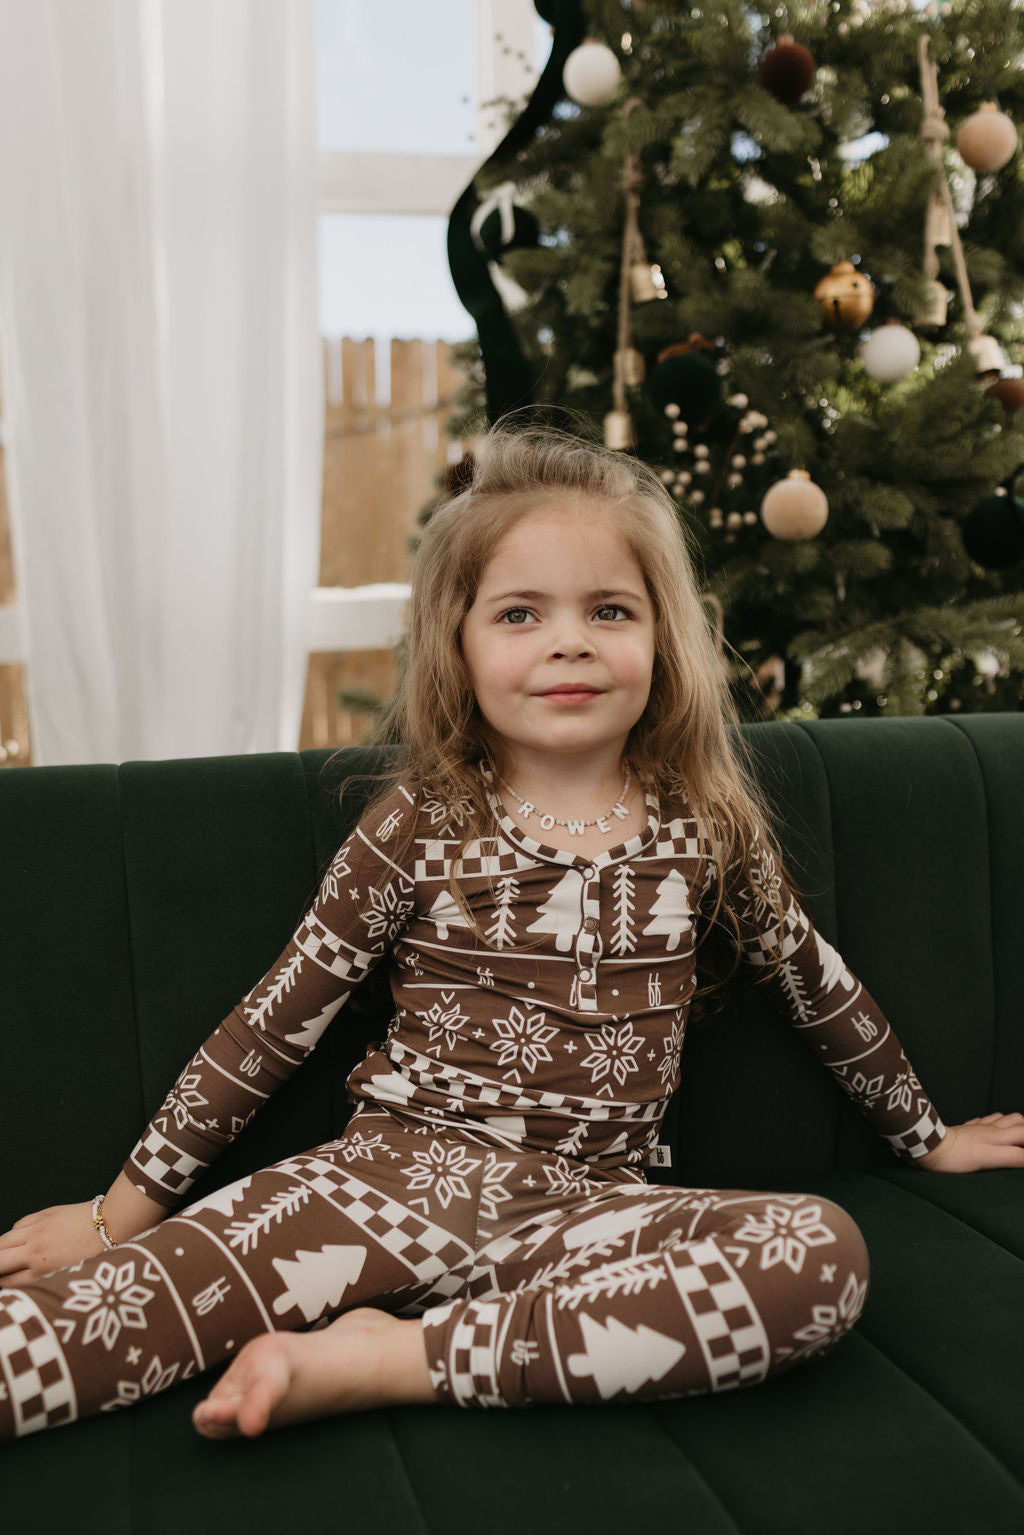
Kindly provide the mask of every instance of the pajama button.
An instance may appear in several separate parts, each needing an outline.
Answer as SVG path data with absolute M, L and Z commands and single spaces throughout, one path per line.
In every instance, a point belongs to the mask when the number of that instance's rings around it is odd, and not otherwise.
M 589 917 L 584 920 L 584 929 L 588 932 L 593 932 L 597 930 L 598 926 L 598 919 L 593 917 Z
M 587 866 L 581 871 L 584 878 L 589 880 L 594 878 L 596 871 L 593 866 Z

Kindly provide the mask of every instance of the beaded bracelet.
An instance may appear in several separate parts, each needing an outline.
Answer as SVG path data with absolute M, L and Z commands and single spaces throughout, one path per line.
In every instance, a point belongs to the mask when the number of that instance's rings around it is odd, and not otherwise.
M 106 1227 L 100 1208 L 105 1198 L 103 1193 L 94 1198 L 92 1206 L 92 1216 L 94 1224 L 101 1237 L 106 1250 L 113 1250 L 117 1245 L 111 1238 Z

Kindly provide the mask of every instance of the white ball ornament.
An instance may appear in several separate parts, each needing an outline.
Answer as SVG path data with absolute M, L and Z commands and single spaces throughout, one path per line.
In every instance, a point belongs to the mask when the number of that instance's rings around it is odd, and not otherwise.
M 957 148 L 965 163 L 977 172 L 984 173 L 998 170 L 1006 165 L 1016 152 L 1018 143 L 1016 126 L 1007 115 L 999 110 L 996 102 L 984 102 L 981 108 L 964 122 L 957 137 Z
M 670 419 L 675 420 L 680 416 L 681 410 L 680 406 L 676 403 L 670 403 L 665 405 L 664 410 L 664 414 Z
M 909 375 L 920 361 L 921 351 L 919 341 L 912 331 L 896 322 L 890 322 L 875 330 L 860 347 L 860 354 L 865 370 L 873 379 L 885 383 L 893 383 Z
M 823 529 L 828 516 L 828 503 L 825 494 L 812 480 L 807 470 L 793 469 L 786 479 L 772 486 L 766 494 L 761 504 L 761 517 L 767 529 L 774 537 L 787 541 L 798 541 L 813 538 Z
M 613 51 L 602 43 L 590 39 L 569 53 L 563 71 L 563 85 L 570 98 L 582 106 L 600 106 L 611 100 L 618 90 L 622 77 L 621 67 Z

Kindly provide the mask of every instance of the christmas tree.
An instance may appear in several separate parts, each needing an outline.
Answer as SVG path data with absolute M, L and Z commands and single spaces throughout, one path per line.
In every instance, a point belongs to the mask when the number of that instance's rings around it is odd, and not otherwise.
M 1024 698 L 1024 486 L 1014 495 L 1024 440 L 1024 163 L 1014 126 L 1024 107 L 1024 14 L 1010 0 L 957 0 L 944 4 L 624 0 L 537 0 L 553 31 L 552 55 L 534 97 L 453 213 L 449 244 L 456 287 L 478 322 L 479 340 L 456 349 L 468 380 L 449 430 L 472 437 L 506 408 L 529 404 L 564 427 L 590 423 L 594 436 L 657 467 L 700 549 L 711 608 L 740 707 L 747 717 L 1017 709 Z

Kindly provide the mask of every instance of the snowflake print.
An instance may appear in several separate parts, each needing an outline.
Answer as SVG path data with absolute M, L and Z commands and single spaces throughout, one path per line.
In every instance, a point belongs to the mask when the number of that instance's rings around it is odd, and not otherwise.
M 183 1075 L 171 1089 L 161 1108 L 171 1112 L 178 1128 L 183 1128 L 191 1123 L 190 1109 L 208 1105 L 208 1099 L 199 1092 L 197 1086 L 201 1079 L 200 1072 Z
M 460 797 L 457 801 L 449 802 L 443 801 L 435 795 L 426 795 L 422 801 L 421 810 L 428 816 L 432 827 L 449 825 L 461 827 L 468 821 L 473 809 L 472 801 L 466 796 Z
M 545 1013 L 540 1011 L 526 1015 L 513 1005 L 507 1019 L 491 1019 L 501 1037 L 489 1047 L 498 1053 L 500 1066 L 518 1065 L 533 1075 L 541 1062 L 551 1062 L 552 1058 L 547 1046 L 557 1035 L 557 1029 L 545 1023 Z M 509 1070 L 502 1075 L 518 1077 L 518 1070 Z
M 535 1361 L 540 1358 L 540 1346 L 532 1340 L 516 1339 L 512 1343 L 511 1360 L 514 1365 L 521 1367 Z
M 499 1162 L 493 1153 L 489 1153 L 485 1165 L 480 1196 L 480 1212 L 485 1219 L 495 1222 L 498 1218 L 498 1205 L 506 1203 L 513 1197 L 510 1192 L 504 1185 L 504 1181 L 514 1169 L 515 1164 L 511 1161 Z
M 322 903 L 328 900 L 337 900 L 339 892 L 339 881 L 345 876 L 352 872 L 346 856 L 348 848 L 347 843 L 335 856 L 321 884 L 318 900 Z
M 82 1336 L 83 1345 L 99 1337 L 109 1352 L 114 1346 L 122 1328 L 145 1328 L 146 1320 L 143 1309 L 153 1297 L 154 1291 L 135 1283 L 135 1261 L 128 1261 L 120 1265 L 108 1261 L 99 1265 L 92 1279 L 69 1281 L 73 1296 L 63 1303 L 63 1309 L 89 1314 Z
M 659 1078 L 664 1085 L 674 1079 L 679 1069 L 680 1057 L 683 1045 L 686 1025 L 685 1008 L 676 1008 L 672 1025 L 663 1040 L 664 1056 L 658 1067 Z
M 560 1156 L 556 1158 L 554 1167 L 545 1162 L 543 1171 L 550 1186 L 544 1191 L 546 1196 L 553 1196 L 557 1198 L 567 1198 L 579 1195 L 588 1195 L 595 1191 L 597 1184 L 587 1174 L 579 1164 L 575 1166 Z
M 900 1076 L 890 1089 L 886 1099 L 887 1108 L 893 1109 L 897 1108 L 908 1111 L 912 1108 L 913 1098 L 910 1082 L 905 1074 Z
M 445 1210 L 455 1198 L 471 1198 L 470 1191 L 465 1176 L 480 1166 L 480 1160 L 468 1158 L 464 1147 L 457 1145 L 444 1146 L 435 1140 L 427 1152 L 416 1152 L 412 1154 L 414 1166 L 401 1168 L 403 1175 L 409 1178 L 409 1190 L 430 1190 L 437 1198 Z
M 404 926 L 408 915 L 408 909 L 401 894 L 397 891 L 394 883 L 389 883 L 383 891 L 373 888 L 369 889 L 370 911 L 362 913 L 363 920 L 367 923 L 369 938 L 377 938 L 381 936 L 390 942 Z
M 766 917 L 774 915 L 778 908 L 778 901 L 781 888 L 781 877 L 773 854 L 769 849 L 762 847 L 752 863 L 750 886 L 753 914 L 758 925 L 763 926 Z
M 591 1070 L 593 1085 L 610 1075 L 622 1087 L 630 1074 L 639 1070 L 636 1054 L 645 1044 L 642 1036 L 635 1034 L 631 1020 L 616 1026 L 615 1022 L 602 1024 L 599 1034 L 586 1033 L 585 1038 L 591 1049 L 591 1055 L 581 1059 L 580 1065 Z
M 806 1360 L 824 1352 L 854 1324 L 863 1309 L 868 1288 L 867 1280 L 858 1283 L 855 1275 L 850 1273 L 837 1304 L 818 1303 L 812 1307 L 812 1321 L 794 1331 L 793 1337 L 803 1346 L 795 1348 L 783 1347 L 776 1351 L 777 1358 L 787 1358 L 793 1361 Z
M 426 1054 L 433 1053 L 439 1057 L 443 1044 L 451 1053 L 456 1050 L 462 1026 L 470 1021 L 469 1016 L 462 1013 L 457 1002 L 452 1000 L 455 994 L 442 992 L 440 1002 L 435 1002 L 427 1013 L 423 1013 L 423 1021 L 429 1025 L 429 1041 Z
M 140 1382 L 118 1380 L 117 1385 L 117 1397 L 100 1405 L 100 1412 L 107 1412 L 136 1404 L 141 1398 L 154 1395 L 164 1390 L 173 1383 L 179 1368 L 178 1361 L 164 1368 L 158 1356 L 154 1356 L 145 1374 Z
M 384 1150 L 383 1136 L 379 1132 L 372 1137 L 360 1131 L 355 1131 L 351 1135 L 323 1144 L 319 1149 L 323 1151 L 340 1151 L 346 1162 L 351 1162 L 361 1158 L 373 1162 L 375 1151 Z
M 761 1269 L 766 1270 L 782 1262 L 795 1273 L 801 1272 L 809 1248 L 836 1242 L 835 1234 L 822 1220 L 821 1205 L 814 1204 L 795 1210 L 780 1203 L 769 1203 L 761 1214 L 751 1213 L 746 1216 L 743 1226 L 736 1231 L 735 1239 L 761 1244 Z

